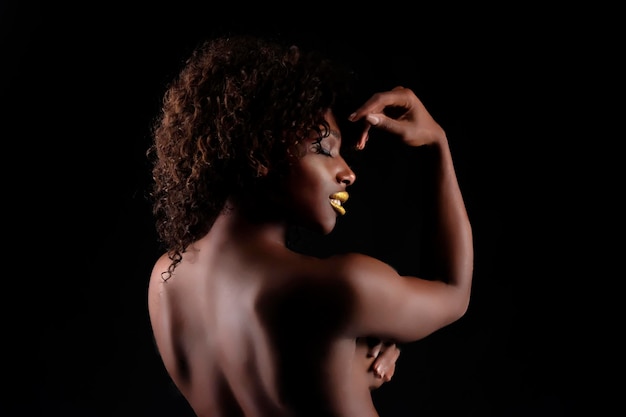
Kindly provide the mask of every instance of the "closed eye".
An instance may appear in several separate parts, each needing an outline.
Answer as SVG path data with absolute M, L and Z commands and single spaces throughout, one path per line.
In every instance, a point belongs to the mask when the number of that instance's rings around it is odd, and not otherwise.
M 325 149 L 322 145 L 321 142 L 322 141 L 317 141 L 313 143 L 313 146 L 316 153 L 324 155 L 330 157 L 332 157 L 330 150 Z

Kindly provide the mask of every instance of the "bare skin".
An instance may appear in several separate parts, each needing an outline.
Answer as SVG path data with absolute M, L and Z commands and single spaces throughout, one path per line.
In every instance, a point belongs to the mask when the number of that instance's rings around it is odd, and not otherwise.
M 277 417 L 290 416 L 379 417 L 371 399 L 371 390 L 382 383 L 363 369 L 374 362 L 361 338 L 366 335 L 397 342 L 415 342 L 462 317 L 469 304 L 473 265 L 471 228 L 457 181 L 445 133 L 411 90 L 399 87 L 373 96 L 351 116 L 351 121 L 366 120 L 366 127 L 358 147 L 365 147 L 370 129 L 380 129 L 393 133 L 408 146 L 431 146 L 437 149 L 438 166 L 436 181 L 440 251 L 447 267 L 437 281 L 399 275 L 391 266 L 362 254 L 347 254 L 320 259 L 293 252 L 285 246 L 287 219 L 250 222 L 246 208 L 230 200 L 230 210 L 219 216 L 209 233 L 192 245 L 170 279 L 165 283 L 161 276 L 171 262 L 165 254 L 154 265 L 148 295 L 150 316 L 156 342 L 168 372 L 199 417 Z M 304 145 L 305 154 L 295 164 L 292 176 L 281 195 L 295 217 L 288 219 L 325 233 L 332 230 L 341 211 L 330 197 L 344 190 L 355 181 L 355 175 L 339 154 L 340 132 L 333 115 L 328 113 L 332 133 L 318 144 L 312 139 Z M 386 379 L 391 378 L 398 350 L 387 349 Z M 401 109 L 400 115 L 390 119 L 383 111 L 392 107 Z

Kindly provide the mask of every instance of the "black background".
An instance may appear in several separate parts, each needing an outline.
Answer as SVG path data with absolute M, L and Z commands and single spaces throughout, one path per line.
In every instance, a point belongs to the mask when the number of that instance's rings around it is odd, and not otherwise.
M 150 172 L 144 154 L 149 142 L 149 124 L 156 113 L 164 86 L 200 38 L 225 31 L 277 32 L 345 59 L 371 80 L 372 92 L 400 84 L 413 89 L 447 131 L 474 232 L 476 253 L 474 295 L 467 316 L 425 340 L 405 347 L 393 380 L 374 393 L 381 416 L 421 416 L 576 416 L 586 406 L 597 412 L 607 404 L 599 396 L 608 392 L 598 374 L 615 372 L 614 367 L 599 366 L 610 350 L 602 335 L 615 334 L 608 320 L 596 318 L 607 292 L 601 285 L 606 227 L 599 224 L 609 216 L 601 202 L 613 164 L 595 159 L 596 149 L 610 155 L 617 139 L 598 132 L 612 113 L 600 107 L 614 96 L 613 84 L 607 82 L 620 50 L 612 48 L 618 27 L 612 23 L 613 11 L 509 6 L 498 8 L 440 3 L 358 5 L 340 13 L 334 5 L 308 3 L 278 6 L 181 1 L 159 4 L 110 2 L 72 3 L 2 2 L 0 7 L 2 123 L 5 217 L 5 378 L 10 390 L 3 395 L 2 416 L 190 416 L 189 409 L 169 383 L 152 344 L 145 300 L 147 280 L 158 251 L 150 210 L 145 197 Z M 407 192 L 418 179 L 404 152 L 379 150 L 374 142 L 365 154 L 345 217 L 331 235 L 318 241 L 312 238 L 309 249 L 325 251 L 358 249 L 379 257 L 408 273 L 416 261 L 410 248 L 418 242 L 410 216 L 417 203 Z

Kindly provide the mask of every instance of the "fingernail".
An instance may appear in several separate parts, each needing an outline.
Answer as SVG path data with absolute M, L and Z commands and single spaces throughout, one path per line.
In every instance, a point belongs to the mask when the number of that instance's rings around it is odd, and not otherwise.
M 349 121 L 353 121 L 356 116 L 356 112 L 353 112 L 355 113 L 350 114 L 348 118 Z

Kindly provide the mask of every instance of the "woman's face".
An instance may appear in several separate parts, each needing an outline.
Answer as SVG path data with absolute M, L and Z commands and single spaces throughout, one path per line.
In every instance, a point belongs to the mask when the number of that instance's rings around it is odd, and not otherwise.
M 340 154 L 341 136 L 337 123 L 332 112 L 328 111 L 325 117 L 330 127 L 329 135 L 320 139 L 315 132 L 303 144 L 302 156 L 293 163 L 287 182 L 288 195 L 287 201 L 297 222 L 306 227 L 324 234 L 330 233 L 334 228 L 338 216 L 344 215 L 346 211 L 342 204 L 349 198 L 345 189 L 355 181 L 355 175 Z

